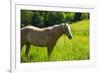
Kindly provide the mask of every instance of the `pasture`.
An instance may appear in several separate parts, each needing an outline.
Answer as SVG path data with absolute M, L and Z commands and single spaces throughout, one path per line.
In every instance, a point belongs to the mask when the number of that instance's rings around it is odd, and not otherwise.
M 90 30 L 89 25 L 90 24 L 89 20 L 84 20 L 76 22 L 72 24 L 71 23 L 71 28 L 73 36 L 74 37 L 70 40 L 69 38 L 68 40 L 68 37 L 64 35 L 57 41 L 56 46 L 55 46 L 53 51 L 50 57 L 50 59 L 48 59 L 47 51 L 47 47 L 40 47 L 32 45 L 31 44 L 31 48 L 29 54 L 29 59 L 31 60 L 27 60 L 25 53 L 25 46 L 24 46 L 22 51 L 21 54 L 21 61 L 22 63 L 26 62 L 24 63 L 29 62 L 29 63 L 32 62 L 39 62 L 54 61 L 67 61 L 71 60 L 69 61 L 78 60 L 88 60 L 90 57 L 90 47 L 89 42 L 90 44 L 89 39 L 89 33 L 90 35 L 89 30 Z

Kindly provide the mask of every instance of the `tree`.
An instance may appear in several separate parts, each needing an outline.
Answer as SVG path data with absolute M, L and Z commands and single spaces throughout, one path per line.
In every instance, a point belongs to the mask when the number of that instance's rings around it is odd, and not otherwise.
M 89 13 L 82 13 L 81 17 L 80 18 L 81 20 L 85 19 L 89 19 L 90 18 L 89 15 L 90 17 Z
M 66 21 L 70 22 L 71 23 L 85 19 L 89 19 L 89 13 L 85 13 L 73 12 L 65 12 L 51 11 L 39 11 L 25 10 L 21 10 L 21 26 L 25 26 L 30 25 L 38 27 L 42 27 L 40 28 L 45 27 L 52 26 L 56 24 L 60 24 Z
M 31 21 L 33 14 L 34 13 L 30 10 L 21 10 L 21 26 L 25 25 L 23 26 L 31 25 Z

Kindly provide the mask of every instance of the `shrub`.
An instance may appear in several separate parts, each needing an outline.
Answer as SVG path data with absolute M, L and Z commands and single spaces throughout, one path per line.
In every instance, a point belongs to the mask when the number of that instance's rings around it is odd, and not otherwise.
M 26 26 L 31 24 L 31 20 L 33 15 L 33 12 L 29 10 L 21 10 L 21 26 L 24 26 L 22 25 Z
M 85 19 L 89 19 L 90 17 L 89 18 L 89 13 L 82 13 L 81 17 L 80 18 L 81 20 Z

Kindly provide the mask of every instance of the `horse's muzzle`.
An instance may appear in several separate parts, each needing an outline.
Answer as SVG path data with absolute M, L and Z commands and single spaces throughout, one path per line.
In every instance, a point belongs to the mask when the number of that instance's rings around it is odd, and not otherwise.
M 70 36 L 69 39 L 72 39 L 72 36 Z

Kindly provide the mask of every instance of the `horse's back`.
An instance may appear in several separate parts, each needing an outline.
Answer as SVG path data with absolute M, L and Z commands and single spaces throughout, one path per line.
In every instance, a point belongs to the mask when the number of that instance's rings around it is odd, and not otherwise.
M 40 28 L 32 26 L 25 26 L 27 27 L 23 27 L 22 30 L 28 30 L 39 31 L 44 31 L 45 29 L 44 28 Z

